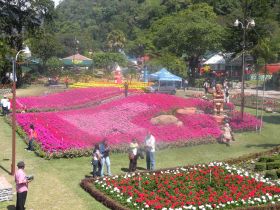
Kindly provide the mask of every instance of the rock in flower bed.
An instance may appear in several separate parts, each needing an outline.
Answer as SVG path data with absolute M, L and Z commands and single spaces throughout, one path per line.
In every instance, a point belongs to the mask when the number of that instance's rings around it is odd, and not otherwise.
M 123 94 L 123 90 L 119 88 L 112 87 L 110 88 L 81 88 L 73 89 L 63 92 L 48 95 L 17 98 L 17 109 L 23 110 L 24 109 L 28 111 L 31 110 L 35 111 L 36 110 L 46 111 L 51 110 L 62 110 L 67 109 L 78 106 L 83 106 L 87 104 L 87 103 L 96 104 L 106 99 L 119 95 Z
M 136 173 L 96 179 L 84 179 L 81 184 L 84 189 L 89 192 L 98 200 L 102 202 L 110 208 L 115 209 L 115 204 L 121 209 L 223 209 L 246 208 L 254 209 L 254 207 L 263 206 L 263 209 L 271 207 L 275 209 L 280 206 L 280 188 L 278 184 L 275 184 L 266 179 L 257 175 L 250 174 L 246 171 L 224 163 L 218 163 L 214 162 L 207 165 L 198 165 L 178 168 L 147 173 Z M 123 208 L 119 207 L 121 204 Z

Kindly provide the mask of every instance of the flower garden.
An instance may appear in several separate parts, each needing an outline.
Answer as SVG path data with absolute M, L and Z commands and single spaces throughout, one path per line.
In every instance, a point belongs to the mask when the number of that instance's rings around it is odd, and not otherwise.
M 51 110 L 61 110 L 77 106 L 85 105 L 89 103 L 92 104 L 97 104 L 104 100 L 112 97 L 117 96 L 123 93 L 123 89 L 112 87 L 110 88 L 96 88 L 74 89 L 63 92 L 36 97 L 23 97 L 17 99 L 17 109 L 23 110 L 23 109 L 31 111 L 32 110 L 42 111 Z
M 254 209 L 251 207 L 266 205 L 274 205 L 273 210 L 279 208 L 280 194 L 280 186 L 263 178 L 257 174 L 253 175 L 246 171 L 224 163 L 218 163 L 214 162 L 207 165 L 199 165 L 169 169 L 147 173 L 136 173 L 96 179 L 84 179 L 81 184 L 83 188 L 92 194 L 95 198 L 111 208 L 126 209 L 220 209 L 247 208 Z M 113 199 L 117 202 L 109 202 L 108 197 Z
M 114 151 L 126 151 L 128 145 L 132 138 L 136 138 L 142 143 L 147 131 L 151 131 L 156 138 L 158 147 L 194 145 L 199 144 L 216 142 L 222 133 L 220 125 L 210 113 L 213 105 L 211 101 L 196 99 L 185 99 L 174 96 L 162 94 L 136 94 L 126 98 L 117 98 L 113 100 L 109 100 L 96 106 L 90 106 L 78 109 L 71 109 L 78 103 L 89 103 L 90 101 L 99 102 L 103 99 L 119 94 L 119 89 L 112 88 L 104 89 L 78 89 L 67 92 L 63 98 L 60 94 L 39 97 L 37 102 L 36 97 L 28 99 L 24 98 L 19 100 L 21 104 L 25 104 L 29 109 L 39 109 L 48 108 L 46 101 L 57 101 L 55 109 L 61 106 L 68 110 L 52 112 L 22 113 L 17 115 L 17 121 L 23 131 L 27 132 L 31 123 L 35 125 L 38 135 L 36 151 L 40 156 L 49 158 L 81 156 L 90 155 L 93 145 L 99 142 L 105 137 L 107 138 Z M 247 113 L 243 121 L 240 118 L 239 112 L 235 111 L 233 104 L 227 104 L 229 116 L 229 122 L 234 130 L 239 131 L 250 130 L 254 130 L 260 123 L 257 119 Z M 152 124 L 151 119 L 160 115 L 174 116 L 181 124 Z M 184 114 L 177 112 L 178 108 L 196 108 L 196 112 Z M 76 94 L 70 96 L 71 92 Z

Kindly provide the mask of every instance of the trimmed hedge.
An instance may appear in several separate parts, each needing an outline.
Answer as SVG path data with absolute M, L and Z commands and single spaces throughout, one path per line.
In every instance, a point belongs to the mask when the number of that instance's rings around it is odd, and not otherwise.
M 279 169 L 280 167 L 280 161 L 279 160 L 272 162 L 268 162 L 267 165 L 267 170 L 275 169 Z
M 264 176 L 265 178 L 269 178 L 273 180 L 278 179 L 277 172 L 274 170 L 269 170 L 271 171 L 266 171 L 265 175 Z
M 255 165 L 255 170 L 258 171 L 263 171 L 267 169 L 267 165 L 266 162 L 257 162 Z

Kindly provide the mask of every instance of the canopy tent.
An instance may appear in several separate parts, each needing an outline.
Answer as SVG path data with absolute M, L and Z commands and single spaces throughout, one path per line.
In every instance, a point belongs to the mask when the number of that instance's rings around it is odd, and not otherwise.
M 271 74 L 275 73 L 280 72 L 280 63 L 276 63 L 272 64 L 267 64 L 266 66 L 262 68 L 261 72 L 264 73 L 265 73 L 265 69 L 266 71 L 266 73 Z
M 177 81 L 182 82 L 182 78 L 175 75 L 169 72 L 166 68 L 163 68 L 159 71 L 149 75 L 149 79 L 151 80 L 158 81 Z
M 86 57 L 82 55 L 81 56 L 78 52 L 78 54 L 73 55 L 62 59 L 62 60 L 64 64 L 64 65 L 69 66 L 74 66 L 72 65 L 81 66 L 91 66 L 93 62 L 92 63 L 92 59 Z

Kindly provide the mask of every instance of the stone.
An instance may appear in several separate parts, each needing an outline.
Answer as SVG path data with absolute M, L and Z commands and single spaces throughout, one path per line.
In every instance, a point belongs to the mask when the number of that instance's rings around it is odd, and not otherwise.
M 174 124 L 178 126 L 182 126 L 184 124 L 173 115 L 161 115 L 156 117 L 155 117 L 151 119 L 151 123 L 154 125 L 165 125 Z
M 178 109 L 177 112 L 179 114 L 192 114 L 196 113 L 196 108 L 194 107 L 187 107 L 183 109 Z
M 5 177 L 0 177 L 0 202 L 5 201 L 7 201 L 12 200 L 13 196 L 12 191 L 12 185 L 6 181 Z

